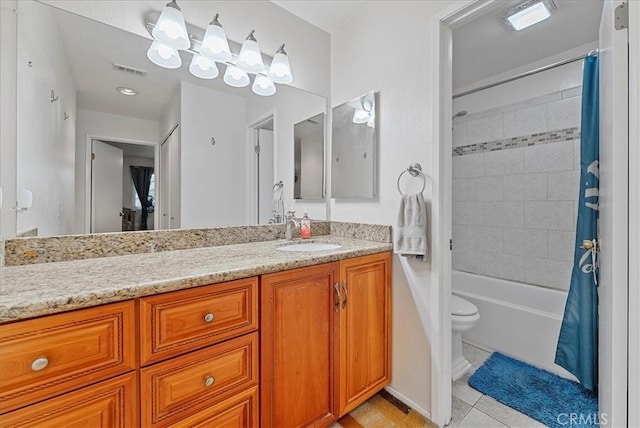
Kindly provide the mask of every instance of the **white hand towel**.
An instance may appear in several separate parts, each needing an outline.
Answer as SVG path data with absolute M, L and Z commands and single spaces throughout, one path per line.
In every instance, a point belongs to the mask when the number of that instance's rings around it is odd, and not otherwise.
M 425 203 L 422 193 L 402 195 L 400 204 L 395 232 L 394 252 L 403 256 L 415 256 L 420 259 L 425 259 L 428 253 L 427 240 L 427 216 Z

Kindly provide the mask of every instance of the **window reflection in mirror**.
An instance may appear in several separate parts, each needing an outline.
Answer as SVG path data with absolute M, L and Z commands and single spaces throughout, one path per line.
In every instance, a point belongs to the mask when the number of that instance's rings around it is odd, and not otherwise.
M 333 108 L 332 113 L 332 124 L 331 197 L 341 199 L 370 199 L 376 197 L 377 187 L 377 178 L 376 117 L 376 94 L 372 91 L 348 102 Z
M 294 198 L 308 200 L 323 198 L 323 174 L 325 114 L 321 113 L 294 125 Z

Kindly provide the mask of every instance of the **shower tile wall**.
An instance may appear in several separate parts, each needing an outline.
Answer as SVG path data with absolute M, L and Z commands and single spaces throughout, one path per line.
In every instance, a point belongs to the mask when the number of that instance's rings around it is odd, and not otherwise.
M 572 266 L 579 181 L 579 154 L 580 100 L 581 88 L 577 87 L 522 102 L 471 114 L 454 119 L 453 132 L 453 267 L 458 270 L 564 290 L 568 289 Z

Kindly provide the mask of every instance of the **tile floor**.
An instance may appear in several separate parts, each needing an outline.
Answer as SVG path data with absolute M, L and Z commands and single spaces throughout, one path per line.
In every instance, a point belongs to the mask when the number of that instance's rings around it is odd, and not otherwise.
M 405 413 L 380 395 L 376 395 L 339 420 L 328 428 L 438 428 L 432 423 L 414 410 Z
M 479 366 L 490 356 L 489 352 L 465 343 L 463 347 L 463 353 L 473 366 L 473 370 L 452 384 L 452 420 L 448 427 L 464 427 L 483 428 L 488 427 L 495 428 L 499 427 L 524 428 L 531 428 L 544 427 L 546 426 L 517 411 L 470 387 L 467 383 L 468 379 Z
M 472 388 L 467 383 L 468 379 L 479 366 L 489 357 L 490 353 L 481 349 L 467 344 L 463 344 L 463 352 L 473 367 L 472 371 L 452 384 L 452 420 L 447 428 L 460 427 L 485 428 L 533 428 L 546 426 Z M 376 395 L 328 428 L 433 428 L 438 426 L 423 417 L 414 410 L 405 413 L 381 396 Z

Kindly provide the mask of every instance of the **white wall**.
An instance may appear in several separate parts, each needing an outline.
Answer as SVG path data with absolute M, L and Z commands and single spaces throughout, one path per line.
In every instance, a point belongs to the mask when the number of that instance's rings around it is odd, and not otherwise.
M 46 10 L 31 2 L 20 2 L 18 6 L 18 25 L 17 122 L 17 162 L 16 189 L 27 189 L 33 192 L 33 207 L 26 212 L 19 213 L 17 219 L 17 234 L 37 227 L 39 235 L 46 236 L 71 233 L 75 230 L 73 193 L 75 160 L 76 93 L 67 58 L 61 39 L 50 10 Z M 59 100 L 51 103 L 51 90 Z M 66 112 L 68 120 L 62 119 Z M 19 25 L 28 21 L 30 25 Z
M 311 134 L 302 136 L 300 143 L 300 166 L 301 172 L 300 176 L 301 184 L 301 195 L 306 196 L 321 197 L 323 188 L 323 163 L 324 155 L 323 150 L 324 146 L 323 131 L 319 134 Z
M 330 92 L 329 69 L 329 34 L 321 30 L 269 1 L 239 1 L 213 2 L 194 0 L 181 0 L 179 4 L 185 17 L 185 21 L 202 29 L 206 28 L 215 13 L 219 13 L 221 22 L 229 39 L 241 43 L 251 29 L 255 29 L 255 35 L 264 54 L 273 56 L 278 47 L 284 43 L 288 52 L 294 79 L 293 86 L 326 96 Z M 151 11 L 161 11 L 167 0 L 131 0 L 124 2 L 117 2 L 117 8 L 113 1 L 105 0 L 80 1 L 75 0 L 48 0 L 43 2 L 152 39 L 144 26 L 144 17 Z
M 75 155 L 77 159 L 75 173 L 76 180 L 75 187 L 76 209 L 76 229 L 73 233 L 83 233 L 85 223 L 86 179 L 87 167 L 86 162 L 87 135 L 109 141 L 121 141 L 159 143 L 159 121 L 141 119 L 89 110 L 77 109 Z
M 395 224 L 400 195 L 396 188 L 397 176 L 412 163 L 420 162 L 424 171 L 430 177 L 435 160 L 431 159 L 432 143 L 432 101 L 430 90 L 432 80 L 431 67 L 433 55 L 431 41 L 435 14 L 453 3 L 449 1 L 433 2 L 369 2 L 361 16 L 344 28 L 332 34 L 331 46 L 332 80 L 331 103 L 335 106 L 373 90 L 380 92 L 378 109 L 379 163 L 379 198 L 370 202 L 331 202 L 331 220 Z M 392 391 L 400 394 L 412 406 L 425 413 L 431 411 L 431 354 L 438 351 L 430 347 L 431 326 L 439 321 L 431 318 L 437 303 L 428 300 L 432 285 L 430 275 L 434 267 L 426 263 L 394 257 L 393 294 L 393 364 Z M 438 209 L 431 202 L 431 179 L 424 193 L 430 212 Z M 400 69 L 398 64 L 408 64 Z
M 326 219 L 326 204 L 324 200 L 314 201 L 297 201 L 293 199 L 294 189 L 294 124 L 305 120 L 325 111 L 326 107 L 326 99 L 318 95 L 289 88 L 280 85 L 276 94 L 270 97 L 252 97 L 247 100 L 247 114 L 246 123 L 250 124 L 269 112 L 275 111 L 274 130 L 274 180 L 284 180 L 284 203 L 285 211 L 292 207 L 296 212 L 296 216 L 301 217 L 305 208 L 309 209 L 309 217 L 313 219 Z
M 191 228 L 239 225 L 246 224 L 248 220 L 247 197 L 247 180 L 245 106 L 244 98 L 182 82 L 181 89 L 181 129 L 180 140 L 181 176 L 181 228 Z M 215 146 L 210 142 L 215 137 Z
M 16 196 L 16 125 L 16 97 L 17 27 L 16 0 L 0 2 L 0 150 L 0 188 L 2 192 L 2 202 L 0 206 L 0 239 L 11 237 L 16 235 L 16 214 L 13 208 Z

